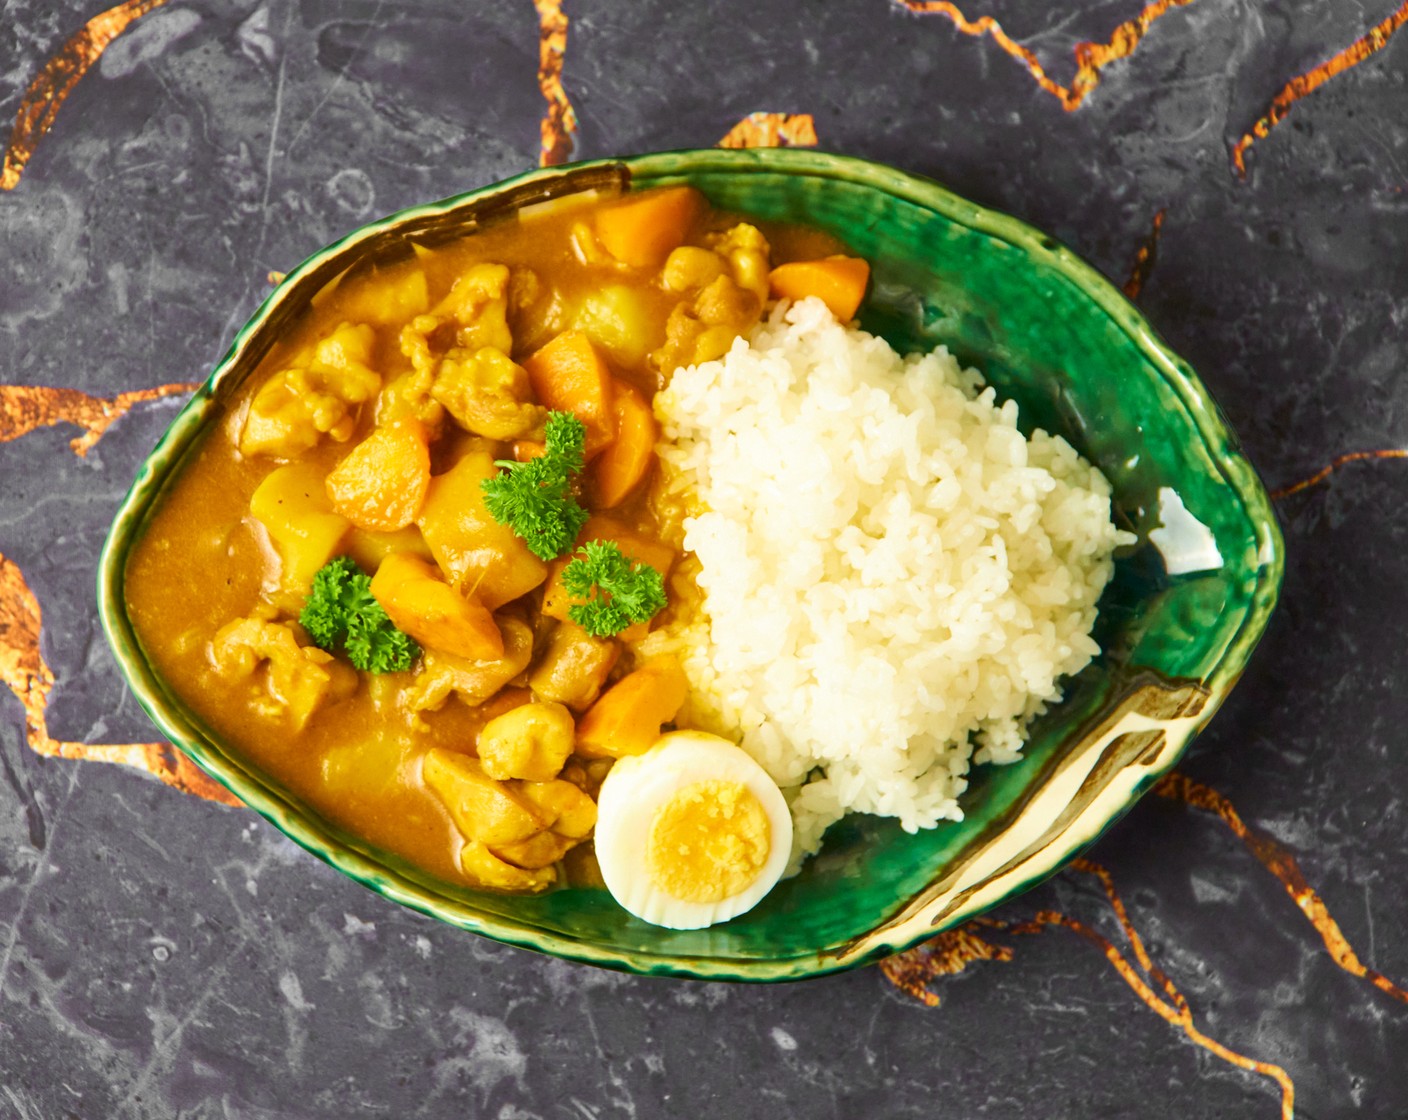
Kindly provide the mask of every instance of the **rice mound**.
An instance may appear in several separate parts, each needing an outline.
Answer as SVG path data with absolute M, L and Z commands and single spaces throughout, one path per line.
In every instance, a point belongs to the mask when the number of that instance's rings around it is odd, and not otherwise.
M 818 299 L 782 305 L 720 360 L 680 369 L 656 400 L 666 487 L 686 508 L 684 545 L 697 559 L 703 613 L 651 635 L 646 652 L 674 649 L 692 684 L 687 721 L 740 742 L 785 790 L 795 818 L 794 865 L 819 847 L 825 827 L 851 810 L 894 817 L 910 832 L 963 817 L 958 801 L 971 762 L 1017 760 L 1028 722 L 1061 695 L 1060 677 L 1077 672 L 1100 650 L 1090 634 L 1116 546 L 1134 539 L 1111 524 L 1109 483 L 1059 436 L 1018 432 L 1016 403 L 999 404 L 976 370 L 964 370 L 947 351 L 901 357 L 882 339 L 838 323 Z

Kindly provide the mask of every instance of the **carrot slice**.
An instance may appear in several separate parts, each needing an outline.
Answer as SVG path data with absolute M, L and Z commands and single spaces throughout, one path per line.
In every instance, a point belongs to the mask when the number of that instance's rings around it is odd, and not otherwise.
M 703 207 L 703 197 L 692 187 L 682 186 L 650 191 L 623 201 L 599 212 L 596 217 L 596 231 L 601 244 L 613 257 L 634 268 L 647 269 L 660 266 L 670 252 L 682 244 Z
M 438 577 L 438 571 L 425 561 L 406 553 L 396 553 L 385 557 L 371 581 L 369 590 L 397 627 L 428 648 L 476 661 L 496 660 L 504 656 L 502 635 L 491 613 L 473 596 L 465 597 Z
M 337 512 L 362 529 L 384 532 L 397 531 L 409 525 L 419 511 L 430 482 L 430 462 L 425 429 L 417 420 L 409 419 L 376 430 L 349 453 L 327 476 L 325 486 L 328 497 Z
M 570 412 L 586 425 L 585 455 L 591 459 L 615 439 L 616 423 L 613 408 L 613 381 L 605 358 L 589 337 L 581 331 L 569 330 L 558 335 L 523 362 L 538 402 L 552 410 Z
M 772 297 L 798 300 L 811 296 L 819 297 L 839 320 L 846 322 L 854 318 L 866 291 L 870 272 L 869 264 L 861 258 L 833 256 L 821 259 L 787 263 L 774 268 L 769 275 L 769 286 Z
M 581 716 L 577 726 L 576 753 L 586 758 L 616 758 L 644 753 L 660 736 L 662 725 L 675 717 L 684 703 L 688 690 L 688 680 L 674 656 L 666 655 L 649 661 L 614 684 Z
M 591 507 L 598 509 L 608 509 L 620 504 L 642 482 L 654 459 L 654 447 L 659 437 L 659 429 L 650 407 L 638 391 L 618 381 L 614 391 L 614 409 L 616 424 L 616 438 L 591 464 L 586 474 Z

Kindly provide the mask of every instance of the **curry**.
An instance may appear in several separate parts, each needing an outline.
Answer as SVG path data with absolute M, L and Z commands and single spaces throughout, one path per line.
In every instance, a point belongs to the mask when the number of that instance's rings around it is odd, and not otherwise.
M 265 357 L 169 488 L 129 561 L 126 584 L 132 619 L 151 661 L 207 724 L 246 759 L 338 826 L 446 880 L 515 891 L 594 880 L 590 850 L 597 788 L 615 759 L 647 750 L 680 711 L 688 684 L 672 658 L 638 659 L 633 644 L 696 602 L 676 508 L 656 483 L 653 397 L 677 367 L 718 357 L 758 320 L 770 296 L 818 294 L 848 319 L 867 282 L 863 263 L 835 256 L 838 245 L 814 231 L 754 223 L 710 209 L 699 193 L 683 186 L 607 199 L 579 198 L 542 205 L 434 251 L 415 245 L 402 262 L 349 274 L 317 296 L 307 317 Z

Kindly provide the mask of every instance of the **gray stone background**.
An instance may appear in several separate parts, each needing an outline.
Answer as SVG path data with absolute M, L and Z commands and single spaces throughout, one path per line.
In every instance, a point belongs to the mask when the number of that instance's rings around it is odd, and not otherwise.
M 1277 501 L 1289 548 L 1283 603 L 1240 687 L 1179 768 L 1235 805 L 1246 839 L 1215 813 L 1151 796 L 1093 850 L 1129 911 L 1127 929 L 1094 876 L 1070 870 L 996 912 L 1013 923 L 1048 910 L 1083 924 L 1026 936 L 982 932 L 1005 955 L 935 978 L 929 1007 L 873 969 L 771 988 L 632 978 L 501 947 L 395 907 L 309 857 L 252 814 L 182 793 L 130 767 L 40 755 L 26 725 L 16 620 L 0 613 L 0 843 L 0 1117 L 273 1120 L 370 1116 L 571 1120 L 664 1116 L 1268 1118 L 1317 1118 L 1408 1113 L 1408 892 L 1403 632 L 1408 621 L 1408 463 L 1366 458 Z M 996 42 L 888 0 L 567 1 L 563 86 L 579 119 L 573 158 L 714 143 L 751 112 L 811 113 L 821 147 L 896 163 L 1047 229 L 1121 283 L 1163 211 L 1161 239 L 1139 301 L 1158 330 L 1202 373 L 1272 490 L 1287 490 L 1343 454 L 1404 446 L 1408 207 L 1408 32 L 1299 100 L 1234 170 L 1231 152 L 1286 85 L 1394 16 L 1394 1 L 1193 0 L 1160 13 L 1129 58 L 1107 65 L 1079 107 L 1069 112 Z M 0 452 L 0 552 L 44 612 L 39 650 L 55 679 L 44 714 L 51 743 L 144 744 L 156 734 L 125 690 L 99 632 L 92 595 L 95 559 L 116 502 L 183 397 L 139 402 L 82 458 L 69 448 L 80 426 L 14 420 L 31 387 L 77 389 L 96 398 L 204 377 L 280 271 L 367 218 L 496 180 L 539 162 L 539 12 L 531 1 L 171 0 L 129 25 L 73 88 L 12 189 L 0 191 Z M 961 0 L 965 16 L 994 15 L 1058 85 L 1075 81 L 1077 43 L 1107 43 L 1141 0 Z M 12 120 L 34 78 L 106 0 L 8 0 L 0 16 L 0 121 Z M 1130 928 L 1187 1001 L 1182 1022 L 1162 1018 L 1092 936 L 1135 963 Z

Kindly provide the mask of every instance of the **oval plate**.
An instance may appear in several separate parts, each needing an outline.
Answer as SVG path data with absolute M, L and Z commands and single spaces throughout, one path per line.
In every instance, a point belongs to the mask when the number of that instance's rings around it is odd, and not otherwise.
M 1203 385 L 1114 286 L 1063 246 L 1014 218 L 976 206 L 926 179 L 862 160 L 797 149 L 709 150 L 656 154 L 542 170 L 369 224 L 303 262 L 266 300 L 145 462 L 116 517 L 101 558 L 97 594 L 104 629 L 134 694 L 161 730 L 203 769 L 299 844 L 389 899 L 479 934 L 556 956 L 646 974 L 766 981 L 798 979 L 853 967 L 909 947 L 1041 881 L 1089 845 L 1169 769 L 1228 694 L 1260 637 L 1278 596 L 1284 549 L 1268 496 Z M 820 854 L 746 916 L 715 929 L 672 932 L 627 916 L 602 890 L 560 889 L 537 897 L 482 892 L 444 883 L 334 826 L 219 740 L 152 669 L 127 616 L 123 585 L 126 559 L 152 508 L 233 393 L 316 294 L 354 264 L 404 257 L 413 240 L 429 247 L 459 238 L 522 207 L 590 189 L 611 193 L 680 183 L 699 187 L 717 208 L 821 227 L 873 264 L 873 287 L 860 321 L 903 351 L 946 345 L 1020 406 L 1023 430 L 1040 427 L 1063 435 L 1110 478 L 1117 521 L 1140 534 L 1102 598 L 1096 633 L 1104 654 L 1068 684 L 1065 700 L 1035 722 L 1021 763 L 974 770 L 963 822 L 908 836 L 891 821 L 854 815 L 832 827 Z

